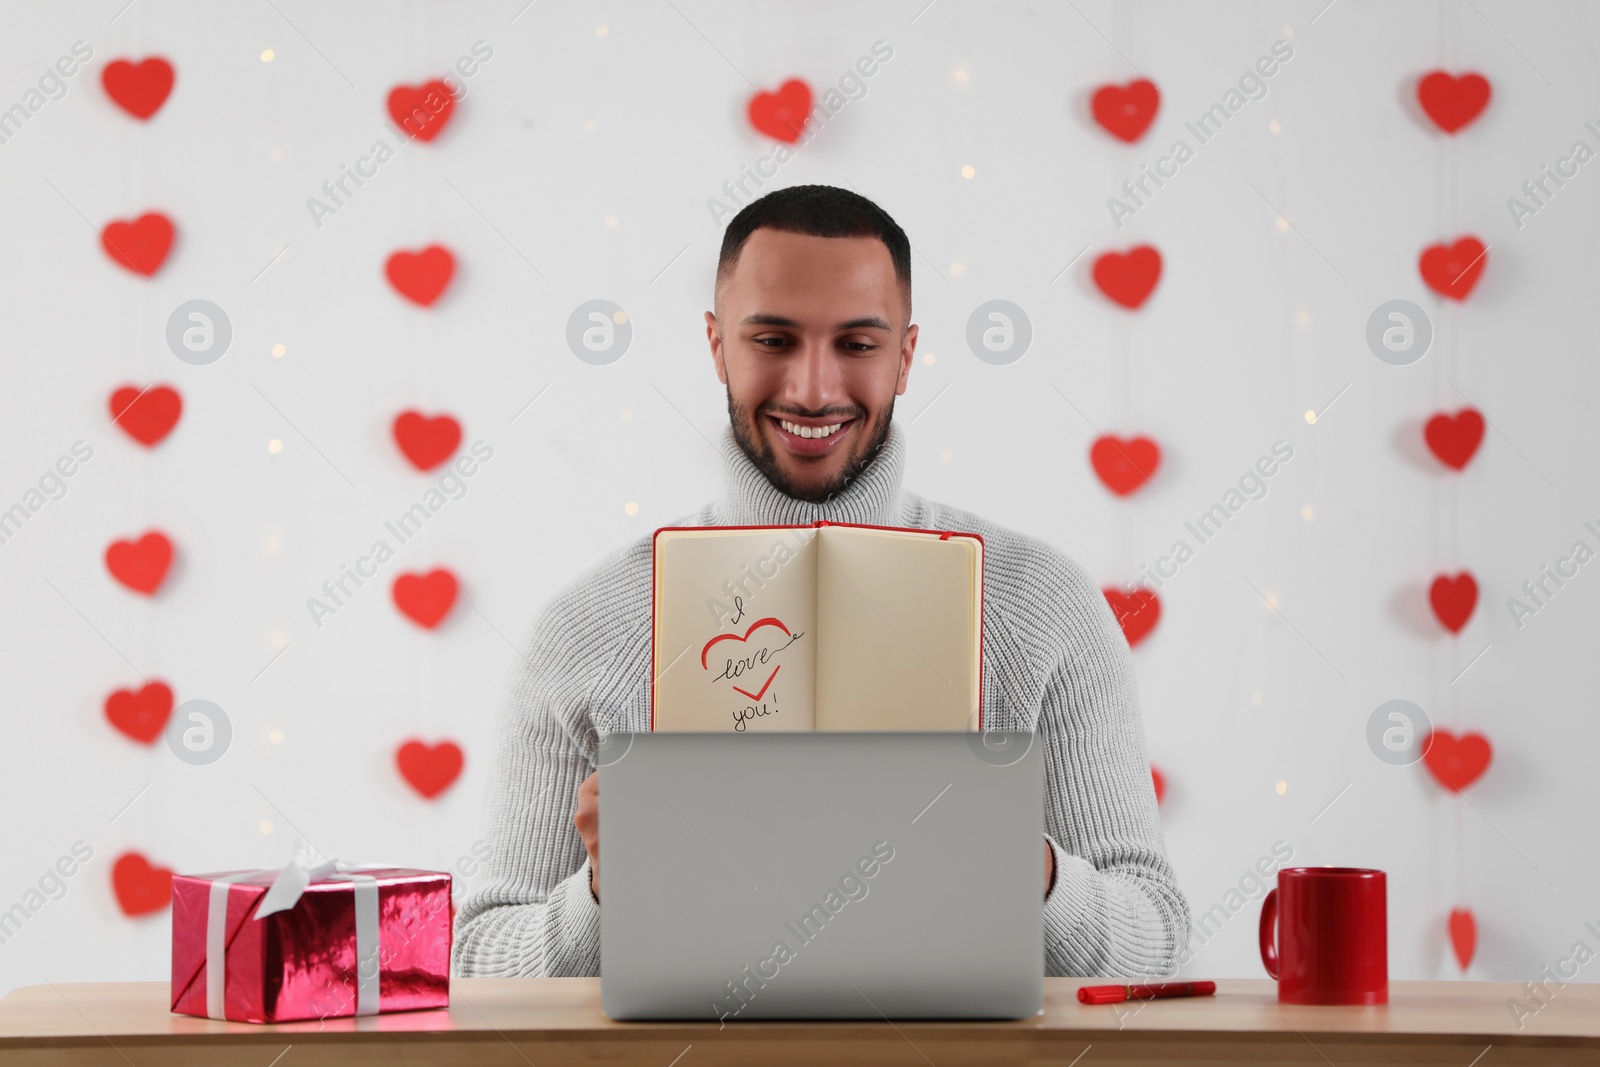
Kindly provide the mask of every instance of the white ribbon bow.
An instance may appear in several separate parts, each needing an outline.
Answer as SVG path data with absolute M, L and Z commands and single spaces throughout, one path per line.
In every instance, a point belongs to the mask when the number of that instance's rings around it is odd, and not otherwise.
M 348 863 L 333 859 L 314 862 L 321 855 L 297 843 L 292 860 L 281 869 L 254 912 L 254 920 L 294 908 L 312 881 L 339 880 L 353 882 L 357 957 L 357 1017 L 379 1013 L 379 927 L 377 878 L 360 872 L 393 868 L 392 864 Z M 227 898 L 231 884 L 253 877 L 256 872 L 247 871 L 218 876 L 212 880 L 208 902 L 206 959 L 207 965 L 206 1009 L 209 1019 L 225 1019 L 225 967 Z

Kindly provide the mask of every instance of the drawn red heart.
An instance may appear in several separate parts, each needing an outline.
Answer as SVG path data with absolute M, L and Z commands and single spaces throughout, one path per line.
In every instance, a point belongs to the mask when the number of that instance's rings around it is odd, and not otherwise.
M 1454 792 L 1460 792 L 1472 784 L 1487 770 L 1492 758 L 1491 744 L 1482 734 L 1466 732 L 1458 738 L 1448 731 L 1436 729 L 1424 741 L 1423 760 L 1429 770 L 1442 785 Z
M 1153 440 L 1142 436 L 1125 439 L 1110 435 L 1104 435 L 1094 441 L 1090 453 L 1091 463 L 1098 477 L 1111 491 L 1120 496 L 1129 496 L 1151 479 L 1159 466 L 1161 457 L 1160 448 Z
M 449 86 L 443 80 L 433 80 L 418 86 L 398 85 L 390 93 L 387 100 L 388 113 L 408 134 L 424 142 L 431 142 L 448 125 L 453 113 L 455 98 Z
M 1430 588 L 1430 600 L 1434 613 L 1441 625 L 1453 633 L 1459 633 L 1472 615 L 1478 596 L 1478 586 L 1471 572 L 1462 571 L 1453 578 L 1445 575 L 1437 575 Z
M 1131 309 L 1138 309 L 1153 291 L 1160 277 L 1163 262 L 1159 253 L 1153 246 L 1144 245 L 1132 248 L 1126 253 L 1109 252 L 1097 258 L 1093 267 L 1093 278 L 1098 288 L 1109 298 L 1118 304 Z
M 749 121 L 759 131 L 784 142 L 793 144 L 801 138 L 812 107 L 813 95 L 809 86 L 801 79 L 790 79 L 782 84 L 776 92 L 759 91 L 749 101 L 747 111 Z
M 132 221 L 114 220 L 105 227 L 101 235 L 103 248 L 112 261 L 128 270 L 146 277 L 153 276 L 168 257 L 175 235 L 175 226 L 168 217 L 158 212 L 149 212 Z
M 178 421 L 182 410 L 181 397 L 173 388 L 163 385 L 141 389 L 135 386 L 125 386 L 115 390 L 110 399 L 110 409 L 113 422 L 136 441 L 148 447 L 152 447 L 166 437 Z
M 118 540 L 109 545 L 104 554 L 106 566 L 113 577 L 128 589 L 148 595 L 155 593 L 167 574 L 173 557 L 173 544 L 162 532 L 148 531 L 137 541 Z
M 1456 77 L 1437 69 L 1423 77 L 1418 84 L 1417 93 L 1420 104 L 1429 117 L 1445 132 L 1452 133 L 1469 124 L 1483 111 L 1491 95 L 1490 83 L 1478 73 L 1469 73 Z
M 1441 462 L 1456 470 L 1464 469 L 1476 452 L 1484 435 L 1485 421 L 1481 413 L 1472 408 L 1465 408 L 1453 415 L 1438 413 L 1425 424 L 1424 435 L 1428 447 Z
M 1166 786 L 1164 777 L 1160 771 L 1153 765 L 1150 768 L 1156 798 L 1158 806 L 1163 802 Z
M 419 252 L 397 251 L 386 260 L 385 273 L 392 287 L 404 297 L 421 306 L 431 306 L 443 293 L 452 279 L 456 261 L 447 248 L 432 244 Z
M 102 71 L 102 84 L 111 100 L 128 113 L 141 120 L 148 120 L 165 102 L 174 84 L 174 69 L 168 61 L 159 57 L 148 57 L 138 64 L 119 59 L 108 64 Z
M 118 689 L 105 700 L 104 713 L 111 725 L 131 739 L 148 745 L 160 737 L 173 709 L 174 696 L 170 687 L 161 681 L 150 681 L 138 691 Z
M 1437 244 L 1424 249 L 1419 261 L 1420 272 L 1427 285 L 1442 296 L 1463 302 L 1473 289 L 1487 262 L 1486 249 L 1482 242 L 1473 236 L 1459 238 L 1453 245 Z
M 1156 625 L 1160 616 L 1160 602 L 1156 593 L 1146 588 L 1139 588 L 1130 593 L 1109 586 L 1102 591 L 1112 609 L 1130 647 L 1135 647 L 1149 635 Z
M 1454 908 L 1449 915 L 1448 927 L 1452 946 L 1460 968 L 1463 973 L 1468 969 L 1475 955 L 1477 933 L 1474 915 L 1470 909 Z
M 399 448 L 406 457 L 418 470 L 427 471 L 448 460 L 458 447 L 462 436 L 461 426 L 453 417 L 446 415 L 428 417 L 414 410 L 406 410 L 396 417 L 392 426 L 392 433 Z
M 438 568 L 425 574 L 405 573 L 397 576 L 391 587 L 392 599 L 399 610 L 418 625 L 432 630 L 442 621 L 452 608 L 457 596 L 458 588 L 457 580 L 448 569 Z
M 461 773 L 464 763 L 464 752 L 455 742 L 443 741 L 431 746 L 414 739 L 401 744 L 396 754 L 396 763 L 402 776 L 413 789 L 426 799 L 433 799 L 454 783 Z
M 733 641 L 744 643 L 756 629 L 769 625 L 777 627 L 787 635 L 791 633 L 785 624 L 775 617 L 767 617 L 755 621 L 748 627 L 743 636 L 735 634 L 720 634 L 708 641 L 702 650 L 702 669 L 709 669 L 707 657 L 713 647 L 723 641 Z M 750 692 L 736 685 L 732 687 L 735 691 L 754 701 L 760 701 L 767 691 L 776 675 L 781 668 L 781 664 L 772 670 L 764 682 L 756 692 Z
M 170 905 L 172 872 L 169 868 L 154 866 L 139 852 L 127 852 L 118 857 L 113 866 L 112 875 L 113 888 L 120 908 L 130 918 L 158 912 Z
M 1114 136 L 1126 142 L 1134 142 L 1144 133 L 1154 119 L 1159 106 L 1160 94 L 1156 86 L 1147 79 L 1139 79 L 1122 86 L 1111 84 L 1102 86 L 1092 95 L 1091 106 L 1094 120 Z

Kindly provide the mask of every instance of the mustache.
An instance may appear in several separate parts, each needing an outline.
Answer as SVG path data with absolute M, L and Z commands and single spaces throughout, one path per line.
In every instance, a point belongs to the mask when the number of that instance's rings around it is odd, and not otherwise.
M 824 409 L 814 412 L 810 412 L 799 409 L 790 409 L 766 408 L 762 413 L 770 416 L 779 417 L 785 416 L 798 418 L 815 419 L 834 417 L 857 419 L 864 417 L 864 413 L 858 409 L 844 410 L 836 410 Z

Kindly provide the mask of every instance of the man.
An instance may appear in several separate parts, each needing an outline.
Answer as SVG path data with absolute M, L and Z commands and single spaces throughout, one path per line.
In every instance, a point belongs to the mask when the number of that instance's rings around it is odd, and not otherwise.
M 707 334 L 717 375 L 727 388 L 730 425 L 723 437 L 724 486 L 721 498 L 667 525 L 801 524 L 821 520 L 978 532 L 985 538 L 984 713 L 986 728 L 1038 732 L 1046 754 L 1044 927 L 1046 972 L 1055 976 L 1171 974 L 1189 928 L 1188 908 L 1163 849 L 1129 649 L 1101 592 L 1079 566 L 1051 545 L 901 489 L 907 440 L 892 416 L 895 397 L 904 393 L 919 332 L 911 322 L 910 245 L 903 231 L 876 205 L 848 190 L 803 185 L 770 193 L 743 208 L 726 228 Z M 594 771 L 599 737 L 649 728 L 651 540 L 647 535 L 606 557 L 559 592 L 537 618 L 504 722 L 485 875 L 459 913 L 453 963 L 458 976 L 592 975 L 599 974 L 598 781 Z

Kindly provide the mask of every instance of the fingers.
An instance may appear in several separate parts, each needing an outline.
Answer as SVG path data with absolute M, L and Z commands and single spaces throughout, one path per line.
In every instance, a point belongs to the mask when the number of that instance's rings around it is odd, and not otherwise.
M 577 808 L 573 817 L 573 821 L 591 857 L 596 856 L 598 845 L 599 794 L 598 773 L 590 775 L 581 785 L 578 794 Z
M 598 848 L 599 792 L 598 771 L 586 778 L 579 788 L 577 809 L 574 814 L 573 821 L 582 839 L 590 861 L 590 890 L 598 903 L 599 898 L 597 878 L 599 859 Z

